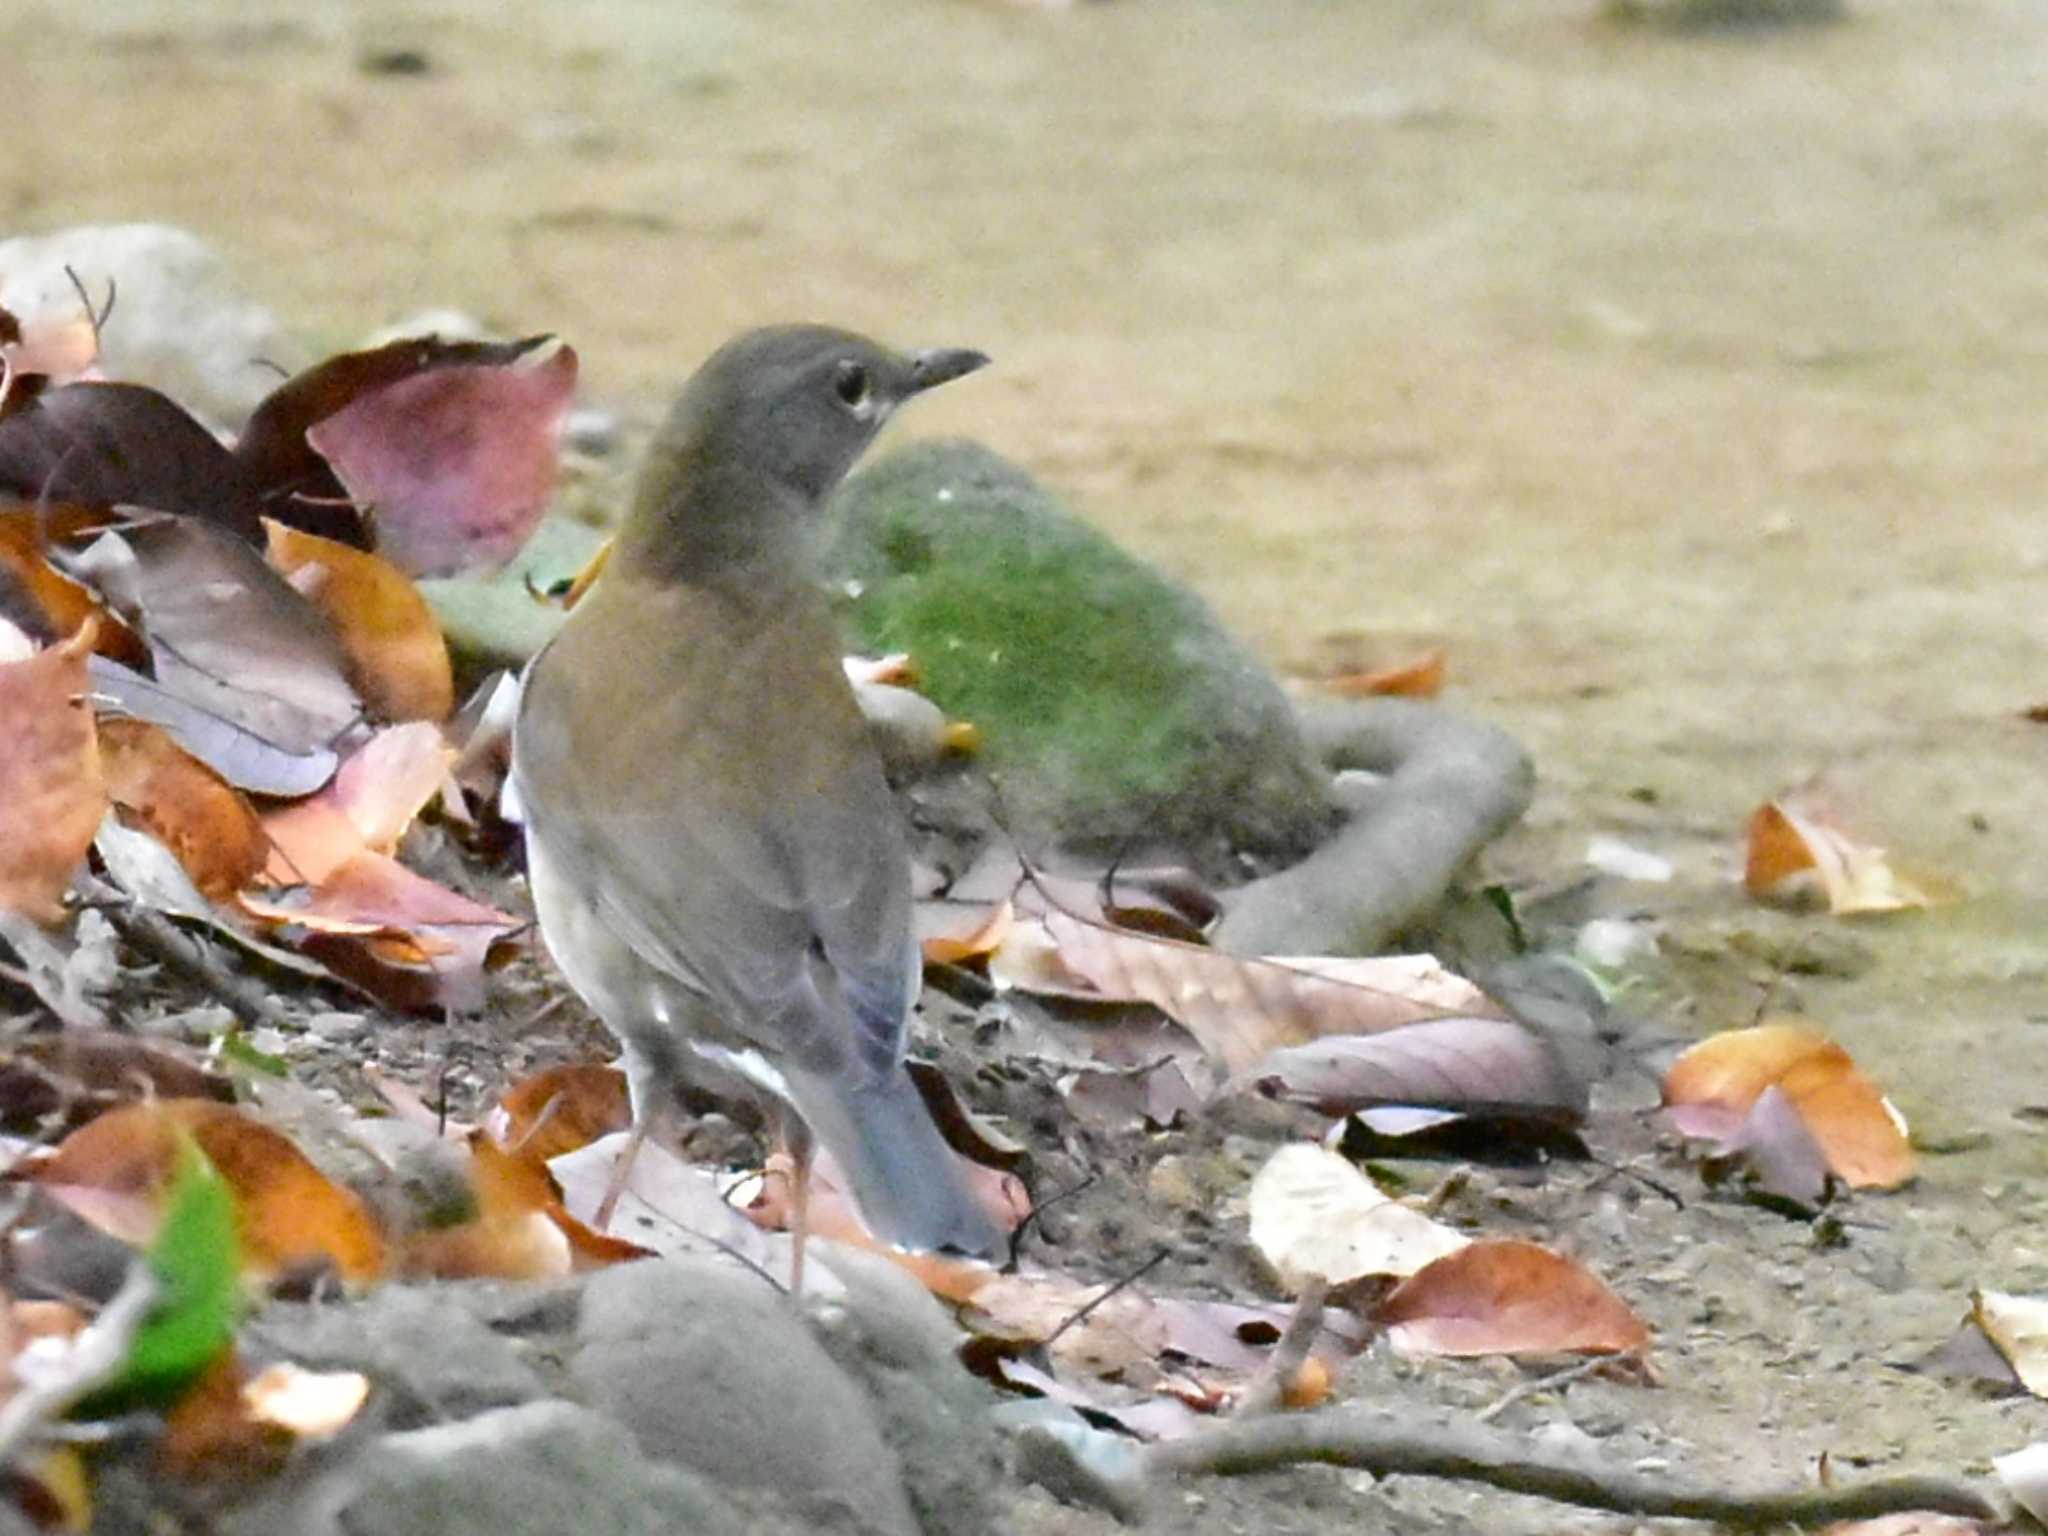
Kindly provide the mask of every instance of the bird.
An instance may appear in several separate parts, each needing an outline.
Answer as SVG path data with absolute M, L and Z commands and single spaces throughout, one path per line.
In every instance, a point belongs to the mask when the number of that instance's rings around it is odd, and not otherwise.
M 906 828 L 844 671 L 833 613 L 810 563 L 827 499 L 899 406 L 988 364 L 984 353 L 958 347 L 900 353 L 847 330 L 805 323 L 751 330 L 722 345 L 688 380 L 647 450 L 628 510 L 601 573 L 527 668 L 513 734 L 511 794 L 523 823 L 529 885 L 543 939 L 561 972 L 620 1043 L 634 1126 L 601 1216 L 605 1221 L 647 1128 L 686 1087 L 730 1090 L 738 1082 L 767 1097 L 796 1159 L 792 1290 L 801 1290 L 806 1178 L 814 1144 L 829 1150 L 871 1230 L 896 1248 L 994 1257 L 1003 1235 L 972 1193 L 904 1065 L 910 1014 L 921 983 Z

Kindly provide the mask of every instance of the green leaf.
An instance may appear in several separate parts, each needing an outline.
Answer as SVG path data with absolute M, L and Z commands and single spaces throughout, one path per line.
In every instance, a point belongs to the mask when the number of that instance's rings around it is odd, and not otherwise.
M 77 1413 L 88 1418 L 172 1402 L 231 1345 L 242 1308 L 233 1192 L 190 1136 L 181 1136 L 178 1162 L 162 1226 L 144 1258 L 158 1283 L 159 1296 L 137 1332 L 124 1365 L 108 1383 L 81 1403 Z

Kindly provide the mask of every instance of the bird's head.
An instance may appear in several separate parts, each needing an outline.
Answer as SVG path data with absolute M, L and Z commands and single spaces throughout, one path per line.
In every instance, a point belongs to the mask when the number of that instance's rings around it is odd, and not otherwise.
M 851 332 L 817 325 L 785 325 L 750 331 L 723 345 L 690 379 L 649 450 L 628 532 L 651 556 L 659 543 L 667 556 L 690 564 L 756 557 L 802 533 L 789 522 L 823 503 L 902 402 L 984 366 L 989 359 L 977 351 L 949 348 L 901 354 Z

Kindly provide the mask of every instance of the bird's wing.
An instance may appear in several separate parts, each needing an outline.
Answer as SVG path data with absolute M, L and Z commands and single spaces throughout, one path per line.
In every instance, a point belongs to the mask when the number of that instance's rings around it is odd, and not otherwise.
M 899 813 L 842 674 L 828 616 L 802 602 L 751 632 L 737 617 L 712 626 L 703 614 L 653 613 L 635 633 L 572 621 L 531 670 L 514 746 L 518 789 L 530 827 L 623 939 L 651 965 L 706 996 L 742 1042 L 797 1055 L 825 1069 L 887 1070 L 900 1058 L 916 973 L 907 856 Z M 593 675 L 607 678 L 602 714 L 576 703 Z M 694 632 L 697 645 L 674 644 L 683 631 Z M 592 654 L 600 636 L 615 654 Z

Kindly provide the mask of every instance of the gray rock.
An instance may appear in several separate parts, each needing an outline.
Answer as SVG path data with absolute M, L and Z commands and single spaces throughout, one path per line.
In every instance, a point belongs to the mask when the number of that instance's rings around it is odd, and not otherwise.
M 819 1259 L 845 1287 L 843 1294 L 807 1306 L 819 1339 L 835 1361 L 864 1384 L 877 1409 L 874 1422 L 901 1466 L 904 1483 L 924 1536 L 977 1536 L 996 1525 L 996 1476 L 1003 1459 L 991 1415 L 994 1394 L 961 1366 L 956 1352 L 963 1334 L 927 1291 L 896 1264 L 878 1255 L 838 1244 L 819 1243 Z
M 946 712 L 981 729 L 986 767 L 1000 781 L 1003 817 L 1028 845 L 1124 855 L 1166 851 L 1221 871 L 1235 853 L 1274 863 L 1304 854 L 1336 820 L 1327 775 L 1308 746 L 1278 685 L 1193 592 L 1124 552 L 1020 470 L 972 442 L 913 444 L 850 479 L 836 500 L 841 528 L 825 568 L 855 634 L 869 649 L 909 651 L 923 671 L 925 692 Z
M 679 1257 L 624 1265 L 593 1275 L 584 1289 L 582 1312 L 565 1376 L 573 1395 L 626 1426 L 645 1455 L 690 1469 L 724 1489 L 757 1490 L 762 1504 L 806 1515 L 827 1530 L 909 1536 L 919 1529 L 904 1489 L 898 1458 L 882 1438 L 877 1404 L 813 1337 L 786 1298 L 759 1277 L 722 1260 Z
M 349 1305 L 276 1303 L 266 1308 L 245 1330 L 245 1345 L 250 1354 L 286 1359 L 316 1370 L 358 1370 L 371 1377 L 395 1421 L 406 1424 L 463 1417 L 483 1410 L 527 1402 L 545 1395 L 545 1385 L 514 1344 L 475 1316 L 463 1285 L 424 1287 L 388 1285 Z
M 74 270 L 96 306 L 104 303 L 110 280 L 116 288 L 116 305 L 101 335 L 101 370 L 109 377 L 154 386 L 216 428 L 237 428 L 279 381 L 278 367 L 292 372 L 307 359 L 273 314 L 238 287 L 221 256 L 192 232 L 166 224 L 83 225 L 0 242 L 0 304 L 24 319 L 51 313 L 76 314 L 80 302 L 65 266 Z
M 334 1462 L 313 1480 L 280 1486 L 236 1513 L 223 1527 L 234 1536 L 468 1536 L 558 1536 L 587 1530 L 613 1536 L 665 1536 L 678 1532 L 715 1536 L 762 1531 L 688 1472 L 647 1462 L 624 1429 L 575 1404 L 552 1400 L 484 1413 L 466 1421 L 382 1436 Z

